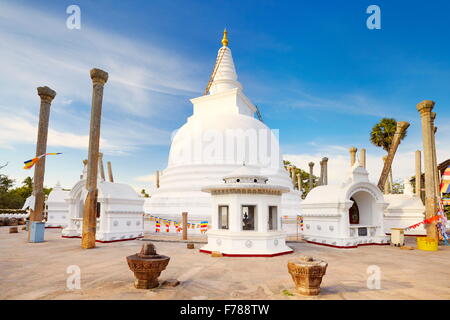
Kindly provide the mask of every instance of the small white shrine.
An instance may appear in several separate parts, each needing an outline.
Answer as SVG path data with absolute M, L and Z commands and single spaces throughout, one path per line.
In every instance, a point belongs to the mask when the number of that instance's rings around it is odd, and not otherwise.
M 349 179 L 340 185 L 323 185 L 312 189 L 301 204 L 304 223 L 304 238 L 307 242 L 339 248 L 354 248 L 358 246 L 376 244 L 381 245 L 389 243 L 389 238 L 384 234 L 383 214 L 385 209 L 388 205 L 378 187 L 369 181 L 366 169 L 356 163 L 351 169 Z
M 404 190 L 403 194 L 392 194 L 384 195 L 385 201 L 389 203 L 389 204 L 384 213 L 384 221 L 385 233 L 390 234 L 391 232 L 391 228 L 405 228 L 415 224 L 425 219 L 425 207 L 423 204 L 421 199 L 413 193 L 413 188 L 409 179 L 404 179 Z M 423 224 L 418 227 L 407 231 L 403 234 L 411 236 L 423 236 L 427 234 Z
M 47 212 L 47 220 L 45 224 L 45 228 L 59 228 L 68 226 L 69 214 L 68 205 L 65 200 L 69 195 L 69 191 L 64 191 L 58 182 L 52 190 L 49 195 L 46 202 Z
M 270 257 L 293 252 L 293 250 L 285 245 L 286 233 L 281 230 L 281 194 L 291 191 L 288 187 L 277 185 L 267 184 L 268 178 L 259 174 L 256 168 L 252 169 L 244 165 L 223 178 L 224 183 L 204 187 L 201 191 L 210 193 L 212 201 L 212 210 L 211 214 L 212 228 L 207 232 L 208 244 L 201 248 L 201 252 L 210 253 L 214 251 L 220 252 L 225 256 L 255 256 Z
M 129 240 L 133 240 L 144 236 L 143 216 L 144 212 L 144 198 L 140 197 L 137 193 L 131 186 L 119 183 L 109 182 L 100 178 L 98 183 L 97 214 L 97 221 L 96 242 L 109 242 Z M 80 179 L 72 188 L 66 201 L 69 209 L 69 217 L 68 226 L 62 230 L 62 236 L 68 238 L 79 238 L 82 234 L 83 217 L 84 203 L 87 195 L 86 184 L 86 166 Z

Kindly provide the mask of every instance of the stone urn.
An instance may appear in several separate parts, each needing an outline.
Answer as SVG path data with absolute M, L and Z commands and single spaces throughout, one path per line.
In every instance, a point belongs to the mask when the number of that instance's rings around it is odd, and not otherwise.
M 318 295 L 320 292 L 320 286 L 322 281 L 322 277 L 325 275 L 328 263 L 324 261 L 319 260 L 315 260 L 311 257 L 307 256 L 302 256 L 297 261 L 288 261 L 288 271 L 291 275 L 296 287 L 296 291 L 300 294 L 309 296 Z
M 160 274 L 167 266 L 171 257 L 169 257 L 157 254 L 154 245 L 151 243 L 145 243 L 142 247 L 140 253 L 135 254 L 127 257 L 128 267 L 134 272 L 135 278 L 134 286 L 138 289 L 148 289 L 157 287 L 159 285 L 158 278 Z

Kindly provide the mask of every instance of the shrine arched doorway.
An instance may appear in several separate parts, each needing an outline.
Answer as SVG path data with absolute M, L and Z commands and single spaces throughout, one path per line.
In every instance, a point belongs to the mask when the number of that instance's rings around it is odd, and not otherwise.
M 365 191 L 358 191 L 353 193 L 350 199 L 353 203 L 349 210 L 349 220 L 350 224 L 357 225 L 372 225 L 374 222 L 373 211 L 374 213 L 374 207 L 376 200 L 371 194 Z
M 353 197 L 351 197 L 350 200 L 354 202 L 353 203 L 349 210 L 349 223 L 352 224 L 359 224 L 359 208 L 356 201 L 355 201 Z

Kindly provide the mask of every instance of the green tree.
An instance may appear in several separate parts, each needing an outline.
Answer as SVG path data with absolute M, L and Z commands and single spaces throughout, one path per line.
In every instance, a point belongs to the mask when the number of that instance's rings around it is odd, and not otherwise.
M 27 198 L 32 194 L 33 188 L 33 181 L 31 177 L 27 177 L 22 183 L 22 186 L 14 188 L 15 180 L 9 178 L 8 176 L 0 174 L 0 208 L 5 209 L 18 209 L 22 208 Z M 45 195 L 47 195 L 51 192 L 52 188 L 45 188 L 44 186 L 43 190 Z
M 33 179 L 29 176 L 25 178 L 22 183 L 25 187 L 26 186 L 31 189 L 33 188 Z
M 3 174 L 0 174 L 0 190 L 4 192 L 10 191 L 8 190 L 13 186 L 15 181 L 11 179 L 9 179 L 9 177 Z
M 23 203 L 23 197 L 19 193 L 15 192 L 15 189 L 12 189 L 14 185 L 15 180 L 11 179 L 6 175 L 0 174 L 0 208 L 5 209 L 17 209 L 22 207 Z
M 294 171 L 296 175 L 299 174 L 302 181 L 302 183 L 301 198 L 304 199 L 309 192 L 310 191 L 309 184 L 309 180 L 310 174 L 307 172 L 297 167 L 287 160 L 283 160 L 283 163 L 286 170 L 289 170 L 286 168 L 293 166 L 295 171 Z M 317 176 L 314 175 L 312 176 L 313 180 L 313 188 L 317 186 L 319 180 Z
M 378 147 L 380 147 L 388 153 L 391 146 L 394 135 L 396 130 L 397 122 L 394 118 L 382 118 L 379 123 L 374 125 L 370 134 L 370 139 L 371 143 Z M 401 138 L 402 141 L 407 135 L 406 129 Z
M 141 191 L 141 195 L 146 198 L 149 198 L 149 194 L 147 193 L 146 193 L 145 189 L 142 189 Z
M 378 123 L 374 125 L 371 131 L 370 136 L 370 141 L 374 146 L 380 147 L 388 153 L 390 149 L 393 139 L 396 130 L 397 122 L 394 118 L 382 118 Z M 392 174 L 392 170 L 390 170 L 389 175 L 390 184 L 392 187 L 393 183 Z M 405 138 L 407 134 L 407 130 L 405 130 L 400 139 L 401 142 Z
M 404 191 L 404 184 L 400 181 L 396 181 L 392 184 L 392 188 L 391 193 L 394 194 L 402 194 Z

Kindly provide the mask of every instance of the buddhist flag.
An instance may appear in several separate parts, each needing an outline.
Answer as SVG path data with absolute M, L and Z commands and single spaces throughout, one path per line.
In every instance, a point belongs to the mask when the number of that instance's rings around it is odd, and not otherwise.
M 450 193 L 450 166 L 448 166 L 445 170 L 442 176 L 441 183 L 441 193 Z
M 201 232 L 203 233 L 207 231 L 208 225 L 208 221 L 201 221 L 200 224 Z
M 25 161 L 24 164 L 25 164 L 24 169 L 30 169 L 42 158 L 48 155 L 58 155 L 63 153 L 45 153 L 47 154 L 43 154 L 30 160 Z

